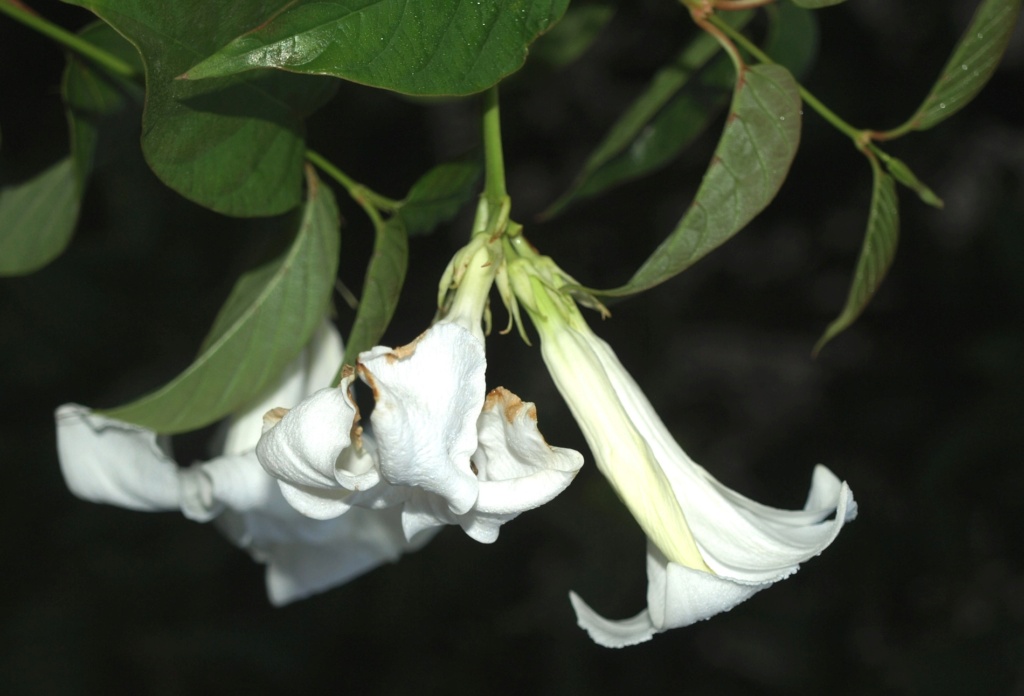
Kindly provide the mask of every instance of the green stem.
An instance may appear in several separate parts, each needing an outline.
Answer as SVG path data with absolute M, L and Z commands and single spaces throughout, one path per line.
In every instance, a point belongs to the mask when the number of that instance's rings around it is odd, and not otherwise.
M 385 197 L 353 179 L 328 160 L 318 153 L 312 150 L 307 150 L 305 154 L 307 160 L 320 169 L 341 185 L 355 202 L 361 206 L 373 223 L 376 229 L 383 224 L 381 212 L 392 213 L 400 207 L 400 202 Z
M 804 102 L 818 113 L 836 128 L 854 140 L 860 148 L 864 147 L 868 139 L 865 135 L 865 131 L 859 130 L 851 125 L 826 106 L 803 86 L 798 84 L 799 92 Z M 713 14 L 707 20 L 730 37 L 761 62 L 767 64 L 775 64 L 774 60 L 740 32 L 734 29 L 725 22 Z
M 483 130 L 483 140 L 485 159 L 485 182 L 484 195 L 492 209 L 500 208 L 503 200 L 507 198 L 503 151 L 502 146 L 498 89 L 496 84 L 484 93 Z
M 134 68 L 126 62 L 38 15 L 22 4 L 8 0 L 0 0 L 0 12 L 5 14 L 71 50 L 101 66 L 112 73 L 130 78 L 134 78 L 137 74 Z

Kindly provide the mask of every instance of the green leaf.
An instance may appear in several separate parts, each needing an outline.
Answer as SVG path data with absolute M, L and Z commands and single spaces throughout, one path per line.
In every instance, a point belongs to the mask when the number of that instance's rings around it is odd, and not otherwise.
M 774 198 L 786 177 L 799 143 L 801 118 L 801 100 L 796 82 L 785 68 L 777 65 L 759 65 L 745 70 L 738 81 L 727 122 L 711 163 L 696 194 L 695 200 L 676 228 L 624 286 L 610 290 L 590 290 L 596 294 L 608 296 L 626 296 L 651 288 L 681 272 L 726 241 L 751 221 Z
M 451 219 L 472 197 L 475 192 L 482 168 L 479 158 L 475 156 L 469 159 L 438 165 L 417 181 L 410 190 L 408 196 L 400 203 L 396 214 L 401 220 L 409 236 L 425 235 L 433 231 L 441 223 Z
M 548 32 L 539 38 L 530 50 L 531 66 L 536 62 L 540 62 L 556 68 L 563 67 L 577 60 L 590 46 L 614 15 L 616 9 L 611 4 L 603 3 L 570 6 L 560 21 Z
M 784 2 L 769 7 L 769 29 L 764 45 L 764 51 L 777 63 L 786 68 L 798 79 L 806 75 L 817 56 L 820 42 L 820 34 L 816 15 L 812 12 L 788 2 Z
M 119 76 L 112 75 L 74 52 L 68 54 L 68 61 L 62 81 L 62 96 L 67 112 L 72 152 L 79 195 L 84 191 L 85 185 L 93 167 L 102 125 L 134 104 L 142 105 L 144 91 L 136 84 Z M 142 74 L 142 65 L 136 49 L 108 25 L 97 21 L 79 32 L 82 38 L 131 65 L 137 66 L 138 72 Z
M 908 130 L 926 130 L 947 119 L 966 105 L 976 96 L 992 76 L 1006 48 L 1021 10 L 1022 0 L 983 0 L 945 68 L 921 106 L 906 123 L 890 132 L 893 137 Z
M 561 18 L 570 0 L 489 0 L 485 3 L 453 0 L 299 0 L 278 11 L 268 11 L 220 45 L 187 71 L 186 79 L 193 80 L 237 74 L 259 68 L 278 68 L 300 73 L 329 75 L 364 84 L 413 95 L 461 95 L 483 91 L 523 65 L 529 45 Z
M 80 202 L 75 177 L 75 166 L 68 156 L 27 182 L 0 190 L 0 276 L 20 276 L 36 271 L 60 255 L 70 241 L 77 218 Z
M 723 55 L 706 68 L 706 64 L 720 51 L 720 45 L 711 35 L 702 32 L 668 65 L 658 71 L 645 90 L 616 122 L 585 163 L 574 184 L 541 214 L 544 219 L 555 216 L 573 202 L 596 195 L 612 187 L 647 174 L 670 162 L 707 127 L 713 117 L 725 103 L 723 91 L 731 83 L 732 63 Z M 752 11 L 725 14 L 725 19 L 739 29 L 753 18 Z M 696 85 L 690 81 L 699 71 L 700 75 Z
M 358 310 L 347 342 L 344 363 L 353 365 L 359 353 L 376 345 L 393 317 L 404 282 L 408 264 L 408 235 L 400 218 L 393 218 L 377 228 L 373 254 L 369 263 Z
M 873 172 L 873 191 L 867 228 L 860 256 L 845 306 L 840 314 L 827 328 L 813 349 L 813 355 L 817 355 L 826 343 L 851 325 L 867 305 L 881 283 L 895 256 L 899 229 L 898 203 L 894 178 L 883 171 L 877 160 L 873 156 L 870 160 Z
M 811 9 L 818 9 L 839 4 L 847 0 L 792 0 L 793 4 L 800 7 Z
M 339 215 L 331 190 L 319 182 L 311 168 L 307 170 L 307 197 L 292 244 L 281 255 L 241 276 L 218 315 L 194 362 L 168 384 L 130 404 L 105 411 L 106 415 L 147 427 L 161 433 L 175 433 L 198 429 L 229 414 L 270 386 L 310 339 L 325 317 L 335 280 L 340 246 Z
M 285 0 L 251 0 L 247 2 L 208 2 L 204 0 L 178 0 L 170 4 L 145 0 L 71 0 L 98 14 L 138 49 L 145 67 L 147 90 L 142 132 L 142 150 L 152 169 L 164 183 L 187 198 L 219 212 L 237 216 L 266 216 L 284 213 L 300 204 L 305 144 L 303 118 L 327 101 L 334 85 L 325 80 L 265 72 L 195 83 L 173 79 L 194 63 L 282 8 Z
M 408 236 L 429 234 L 438 225 L 452 218 L 472 197 L 482 169 L 479 158 L 475 156 L 463 160 L 442 164 L 430 170 L 413 185 L 405 199 L 398 203 L 391 218 L 377 227 L 373 253 L 369 264 L 361 298 L 354 323 L 346 344 L 345 363 L 353 364 L 359 353 L 376 345 L 388 327 L 396 309 L 408 266 Z

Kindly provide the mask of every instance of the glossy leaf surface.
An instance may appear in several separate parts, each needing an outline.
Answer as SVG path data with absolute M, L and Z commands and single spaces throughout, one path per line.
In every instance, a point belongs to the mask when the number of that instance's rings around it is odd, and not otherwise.
M 164 183 L 187 198 L 219 212 L 237 216 L 268 216 L 286 212 L 301 203 L 302 167 L 305 153 L 303 118 L 325 102 L 332 92 L 330 81 L 264 72 L 201 82 L 175 80 L 188 67 L 283 7 L 283 0 L 260 0 L 228 3 L 187 0 L 165 3 L 142 0 L 73 0 L 96 13 L 130 41 L 140 52 L 146 73 L 146 104 L 143 120 L 142 148 L 150 167 Z
M 846 303 L 841 313 L 827 328 L 813 349 L 815 355 L 833 338 L 851 325 L 865 308 L 880 285 L 895 256 L 899 230 L 898 204 L 895 182 L 892 176 L 883 171 L 878 161 L 872 158 L 873 178 L 873 189 L 867 228 L 860 255 Z
M 300 73 L 330 75 L 363 84 L 416 95 L 460 95 L 483 91 L 520 67 L 525 60 L 529 44 L 561 18 L 569 0 L 490 0 L 481 3 L 458 0 L 302 0 L 268 11 L 230 38 L 187 68 L 188 81 L 233 75 L 259 68 L 278 68 Z
M 293 242 L 281 255 L 242 275 L 219 313 L 195 361 L 166 386 L 127 405 L 105 411 L 105 415 L 141 425 L 162 433 L 175 433 L 197 429 L 224 417 L 271 385 L 291 359 L 305 346 L 325 316 L 335 279 L 340 246 L 339 215 L 331 190 L 319 182 L 310 169 L 308 176 L 308 193 Z
M 659 284 L 679 273 L 730 238 L 752 220 L 774 198 L 786 177 L 799 143 L 801 118 L 801 100 L 795 81 L 786 69 L 777 65 L 760 65 L 745 70 L 737 87 L 723 133 L 693 203 L 676 228 L 624 286 L 594 293 L 609 296 L 623 296 L 637 293 Z

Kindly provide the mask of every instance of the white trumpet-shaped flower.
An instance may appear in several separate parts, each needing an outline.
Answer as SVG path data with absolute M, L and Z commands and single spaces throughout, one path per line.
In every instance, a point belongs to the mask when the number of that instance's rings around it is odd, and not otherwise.
M 802 562 L 820 553 L 834 540 L 844 523 L 856 517 L 856 505 L 849 487 L 823 466 L 817 466 L 804 510 L 782 510 L 759 504 L 724 486 L 685 454 L 609 346 L 592 332 L 573 301 L 560 288 L 575 284 L 549 259 L 521 249 L 521 257 L 510 264 L 511 281 L 517 297 L 529 313 L 542 339 L 541 352 L 552 376 L 587 439 L 597 463 L 648 537 L 648 608 L 629 620 L 613 621 L 602 618 L 574 594 L 570 595 L 579 623 L 597 643 L 614 648 L 646 641 L 658 632 L 687 625 L 728 610 L 765 587 L 794 573 Z
M 431 536 L 425 533 L 410 544 L 404 537 L 399 510 L 359 510 L 338 520 L 320 521 L 301 515 L 284 500 L 277 482 L 262 469 L 253 450 L 261 432 L 262 415 L 273 405 L 297 403 L 319 385 L 329 383 L 342 357 L 340 338 L 334 328 L 326 325 L 289 368 L 278 385 L 232 421 L 227 430 L 221 456 L 182 468 L 165 452 L 154 431 L 106 417 L 74 403 L 57 408 L 56 421 L 61 470 L 72 493 L 85 500 L 145 511 L 180 510 L 186 517 L 201 522 L 212 521 L 236 544 L 267 565 L 266 582 L 269 597 L 274 604 L 284 604 L 343 583 L 387 561 L 396 560 L 402 553 L 415 550 Z
M 358 425 L 358 413 L 350 391 L 353 375 L 347 375 L 338 388 L 319 391 L 287 413 L 272 412 L 256 453 L 267 471 L 279 479 L 286 499 L 301 513 L 322 519 L 347 514 L 354 507 L 401 507 L 402 526 L 409 540 L 441 525 L 458 524 L 474 539 L 487 543 L 495 541 L 501 524 L 556 497 L 571 481 L 583 462 L 578 452 L 548 446 L 536 426 L 536 409 L 502 387 L 485 394 L 485 358 L 481 320 L 495 272 L 484 237 L 479 236 L 454 259 L 441 286 L 455 288 L 441 319 L 411 344 L 396 348 L 379 346 L 360 354 L 355 371 L 373 392 L 375 406 L 370 418 L 373 438 L 364 435 Z

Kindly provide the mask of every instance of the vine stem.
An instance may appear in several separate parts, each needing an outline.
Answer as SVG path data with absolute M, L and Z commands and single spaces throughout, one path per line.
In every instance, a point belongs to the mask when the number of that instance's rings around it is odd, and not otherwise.
M 306 159 L 333 179 L 343 187 L 351 198 L 361 207 L 370 219 L 375 229 L 380 229 L 384 223 L 381 212 L 392 212 L 398 208 L 399 203 L 393 200 L 380 195 L 353 179 L 324 157 L 313 150 L 307 149 L 305 153 Z
M 137 77 L 137 71 L 128 63 L 42 17 L 20 2 L 12 0 L 0 0 L 0 12 L 27 26 L 72 51 L 94 62 L 112 73 L 129 78 Z
M 485 162 L 485 177 L 484 196 L 492 209 L 498 209 L 507 197 L 503 150 L 502 144 L 498 87 L 494 85 L 484 93 L 482 125 Z
M 803 86 L 798 84 L 799 93 L 804 102 L 818 113 L 838 130 L 854 140 L 859 149 L 876 149 L 870 142 L 870 132 L 858 130 L 835 113 Z M 734 29 L 718 17 L 710 15 L 708 21 L 730 37 L 761 62 L 774 65 L 775 61 L 740 32 Z

